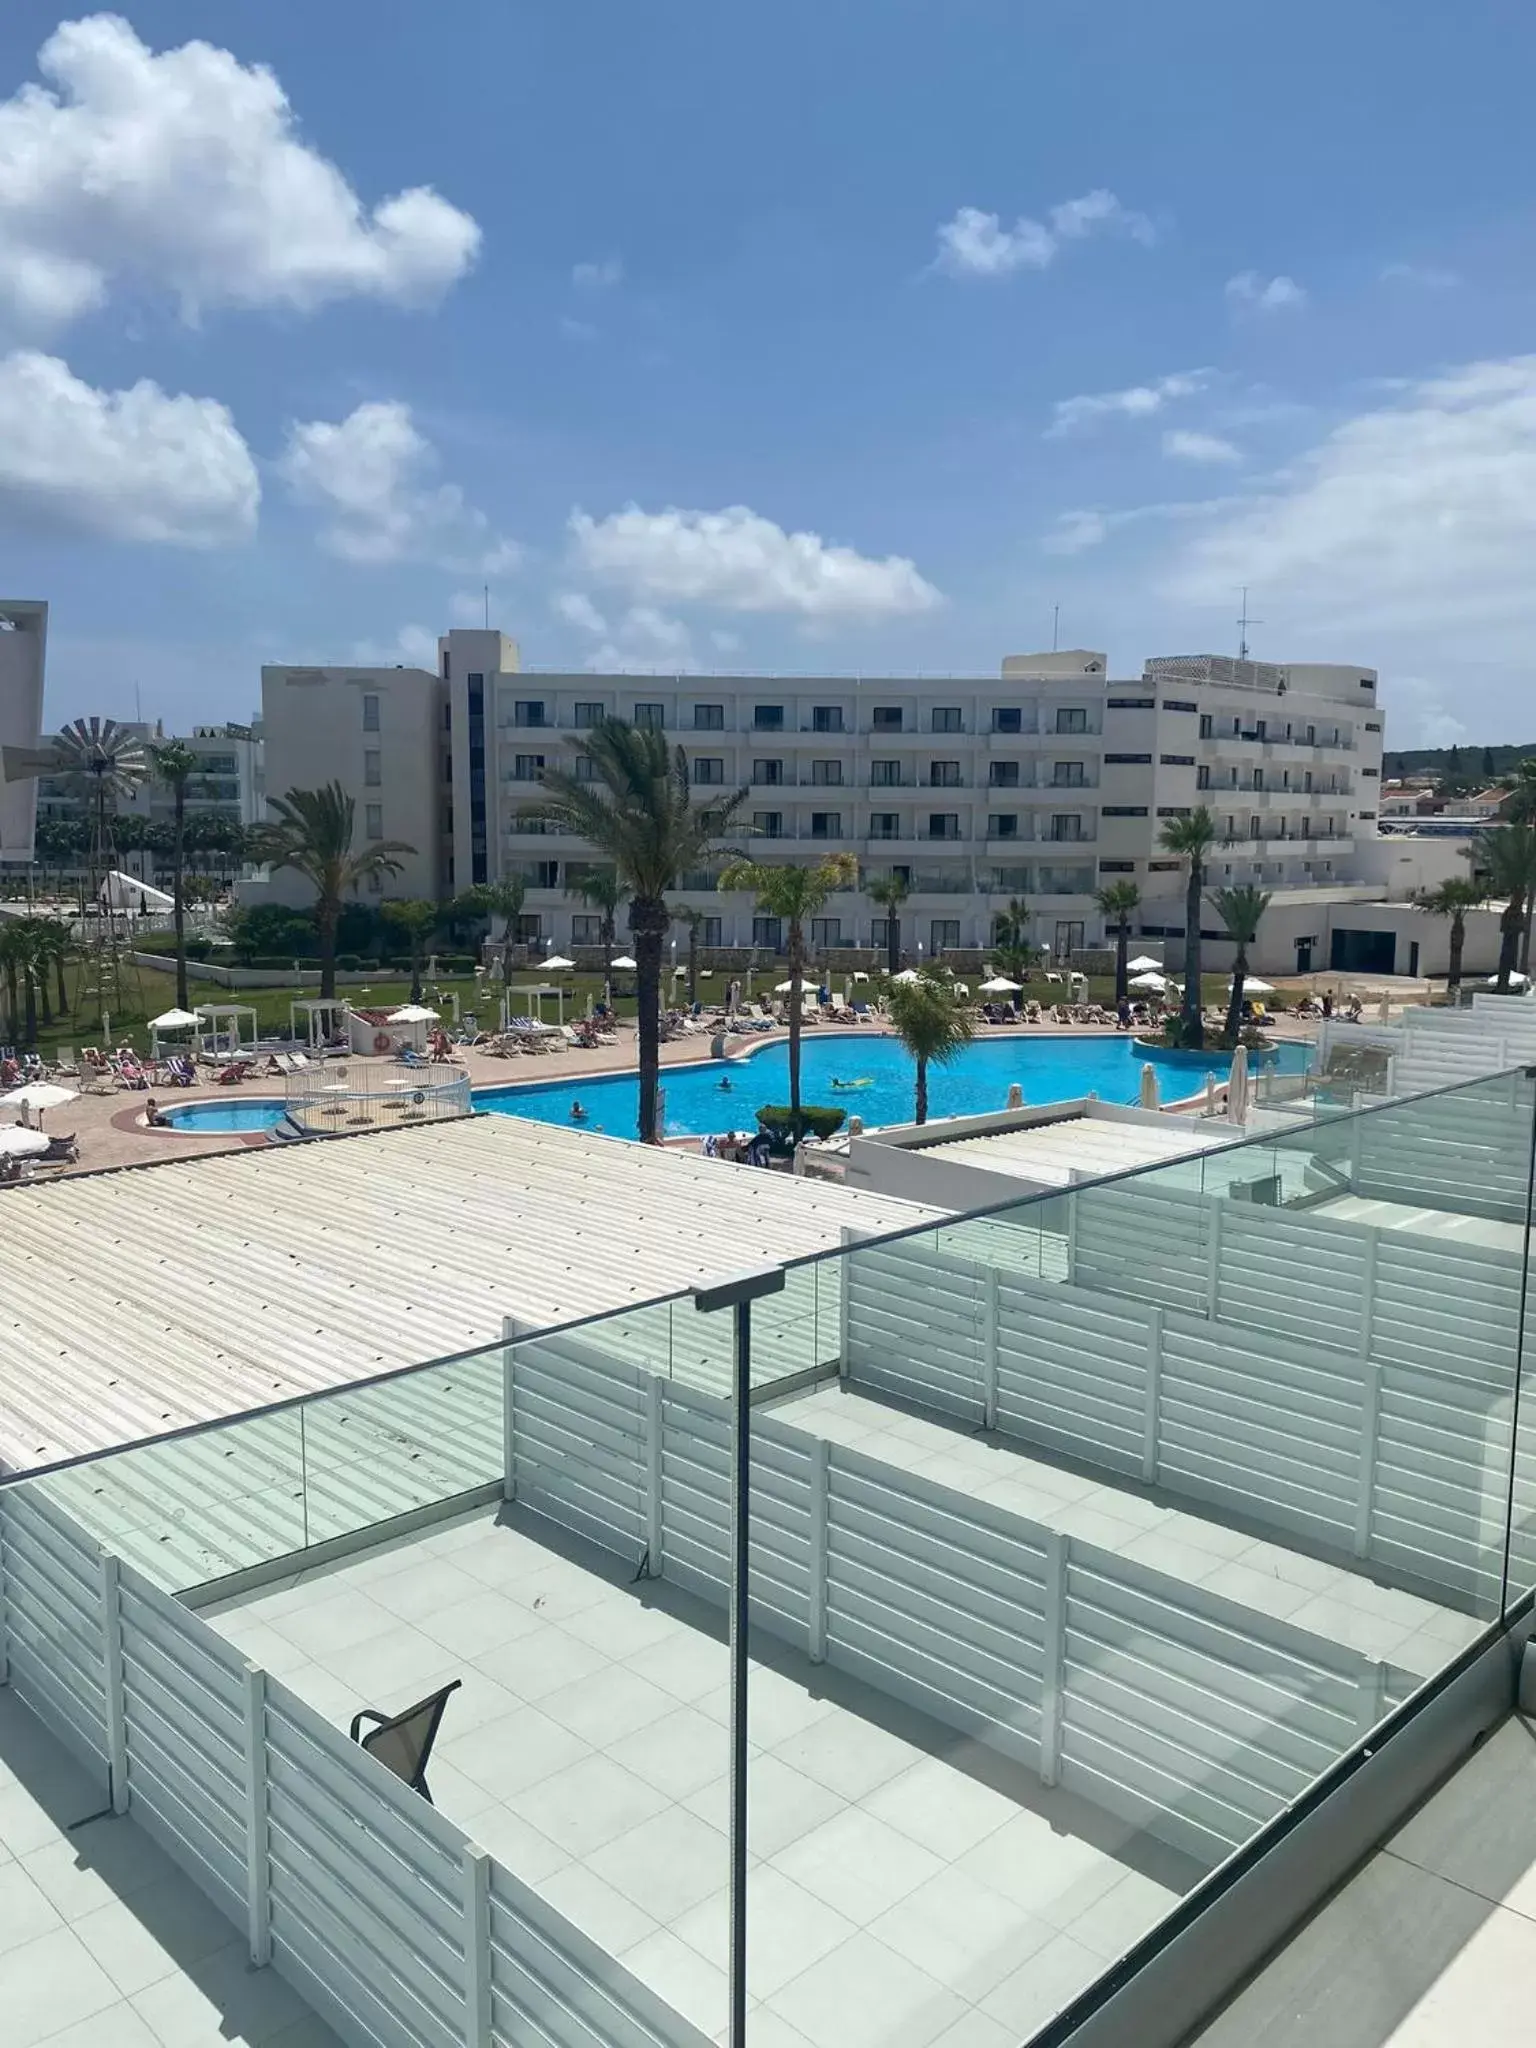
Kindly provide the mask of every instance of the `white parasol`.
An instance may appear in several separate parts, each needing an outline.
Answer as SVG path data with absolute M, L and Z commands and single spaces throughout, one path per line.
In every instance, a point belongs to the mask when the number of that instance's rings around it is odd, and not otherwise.
M 1157 1111 L 1161 1106 L 1158 1079 L 1155 1067 L 1151 1062 L 1145 1062 L 1142 1067 L 1140 1082 L 1139 1101 L 1141 1108 Z
M 0 1127 L 0 1156 L 36 1156 L 46 1152 L 49 1146 L 49 1139 L 44 1133 L 27 1127 L 18 1125 Z
M 19 1086 L 0 1097 L 0 1104 L 42 1112 L 59 1106 L 77 1098 L 78 1090 L 47 1082 L 33 1082 Z
M 615 958 L 610 964 L 613 969 L 625 971 L 633 971 L 637 969 L 638 962 L 632 957 L 627 955 L 622 955 Z M 545 965 L 554 965 L 558 963 L 546 962 Z
M 980 984 L 980 992 L 984 994 L 1017 992 L 1020 988 L 1020 984 L 1004 976 L 997 975 Z
M 546 958 L 541 964 L 543 971 L 562 971 L 573 970 L 576 964 L 573 960 L 557 954 Z
M 1160 971 L 1162 966 L 1162 962 L 1150 956 L 1138 955 L 1127 962 L 1129 972 Z
M 1239 1045 L 1233 1055 L 1228 1081 L 1227 1113 L 1230 1123 L 1241 1125 L 1245 1122 L 1249 1088 L 1248 1051 L 1246 1046 Z
M 1155 970 L 1147 970 L 1131 977 L 1128 983 L 1129 987 L 1159 991 L 1165 990 L 1169 985 L 1165 976 Z
M 433 1009 L 422 1005 L 409 1003 L 388 1015 L 387 1021 L 392 1024 L 412 1025 L 439 1021 L 439 1013 Z

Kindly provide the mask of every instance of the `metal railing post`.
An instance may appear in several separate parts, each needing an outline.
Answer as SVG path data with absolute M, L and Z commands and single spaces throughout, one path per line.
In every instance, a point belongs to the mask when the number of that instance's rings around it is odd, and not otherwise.
M 249 1662 L 245 1665 L 246 1887 L 249 1952 L 252 1964 L 262 1967 L 270 1963 L 272 1952 L 270 1902 L 271 1869 L 267 1753 L 267 1727 L 266 1672 Z
M 1148 1311 L 1147 1342 L 1145 1365 L 1142 1472 L 1143 1481 L 1150 1484 L 1157 1480 L 1159 1461 L 1160 1410 L 1165 1315 L 1162 1307 L 1153 1305 Z
M 1063 1717 L 1067 1588 L 1070 1539 L 1060 1531 L 1050 1533 L 1046 1555 L 1043 1637 L 1043 1668 L 1040 1719 L 1040 1778 L 1049 1787 L 1058 1781 Z
M 998 1313 L 999 1275 L 996 1266 L 990 1265 L 984 1269 L 983 1289 L 982 1366 L 982 1389 L 983 1427 L 994 1431 L 998 1423 Z
M 514 1342 L 519 1332 L 519 1325 L 513 1317 L 506 1317 L 503 1326 L 503 1460 L 504 1468 L 502 1494 L 506 1501 L 516 1500 L 516 1468 L 515 1352 Z
M 1208 1261 L 1206 1313 L 1208 1320 L 1214 1321 L 1219 1318 L 1221 1290 L 1221 1264 L 1223 1235 L 1224 1199 L 1220 1197 L 1211 1197 L 1210 1222 L 1208 1236 Z
M 646 1456 L 647 1478 L 646 1501 L 646 1570 L 653 1577 L 662 1576 L 664 1568 L 664 1511 L 663 1463 L 666 1383 L 654 1374 L 648 1377 L 646 1389 Z
M 818 1437 L 811 1447 L 809 1486 L 809 1589 L 808 1654 L 812 1662 L 825 1661 L 827 1637 L 829 1550 L 828 1547 L 831 1440 Z
M 0 1496 L 0 1685 L 9 1684 L 9 1638 L 6 1542 L 6 1517 L 3 1504 L 3 1496 Z
M 485 1849 L 466 1841 L 462 1854 L 465 1984 L 465 2048 L 492 2048 L 492 1969 L 490 1911 L 491 1859 Z
M 101 1611 L 103 1635 L 104 1696 L 109 1769 L 110 1803 L 114 1815 L 126 1814 L 129 1806 L 127 1729 L 123 1666 L 121 1595 L 119 1561 L 115 1555 L 104 1550 L 100 1554 Z

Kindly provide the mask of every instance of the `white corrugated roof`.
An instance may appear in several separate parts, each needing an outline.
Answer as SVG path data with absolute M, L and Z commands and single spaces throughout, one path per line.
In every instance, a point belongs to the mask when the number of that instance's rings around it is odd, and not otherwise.
M 1171 1120 L 1165 1125 L 1079 1115 L 1006 1131 L 957 1139 L 921 1148 L 920 1156 L 981 1167 L 1047 1185 L 1068 1186 L 1075 1176 L 1113 1174 L 1233 1143 L 1243 1131 L 1215 1120 L 1202 1127 Z
M 868 1234 L 918 1224 L 940 1212 L 833 1184 L 738 1168 L 577 1130 L 485 1115 L 404 1132 L 225 1154 L 8 1190 L 0 1199 L 0 1470 L 21 1470 L 498 1341 L 506 1315 L 542 1327 L 644 1301 L 750 1266 L 836 1247 L 846 1224 Z

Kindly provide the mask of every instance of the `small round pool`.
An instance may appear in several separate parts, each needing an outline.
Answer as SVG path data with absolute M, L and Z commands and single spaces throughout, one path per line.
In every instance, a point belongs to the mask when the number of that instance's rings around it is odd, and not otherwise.
M 270 1130 L 282 1121 L 287 1112 L 285 1102 L 275 1099 L 246 1099 L 240 1100 L 199 1102 L 165 1109 L 169 1121 L 176 1129 L 206 1134 L 259 1132 Z

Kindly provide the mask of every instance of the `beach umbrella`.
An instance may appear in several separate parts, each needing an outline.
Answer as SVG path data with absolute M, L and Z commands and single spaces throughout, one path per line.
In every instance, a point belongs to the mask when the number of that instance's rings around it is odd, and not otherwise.
M 611 963 L 613 969 L 624 971 L 636 971 L 638 963 L 632 956 L 622 955 L 615 958 Z M 546 965 L 558 964 L 546 962 Z
M 1169 985 L 1165 977 L 1157 970 L 1147 970 L 1131 977 L 1128 985 L 1131 987 L 1159 991 L 1165 990 Z
M 1129 972 L 1161 971 L 1162 962 L 1146 955 L 1138 955 L 1127 962 Z
M 980 992 L 985 994 L 1017 992 L 1022 985 L 1004 976 L 996 975 L 980 984 Z
M 0 1104 L 37 1111 L 52 1109 L 77 1098 L 78 1090 L 46 1082 L 33 1082 L 19 1086 L 0 1097 Z
M 1140 1107 L 1151 1110 L 1158 1110 L 1161 1106 L 1158 1080 L 1155 1067 L 1150 1061 L 1142 1065 L 1139 1095 Z
M 49 1139 L 43 1132 L 17 1125 L 0 1127 L 0 1156 L 36 1156 L 46 1152 L 49 1147 Z
M 1250 976 L 1245 978 L 1244 985 L 1245 993 L 1260 994 L 1274 993 L 1274 985 L 1256 977 Z M 1230 981 L 1228 985 L 1230 990 L 1233 985 Z
M 1248 1052 L 1245 1046 L 1239 1045 L 1233 1056 L 1228 1081 L 1227 1113 L 1229 1121 L 1235 1124 L 1241 1124 L 1245 1121 L 1248 1098 Z
M 913 983 L 920 979 L 917 969 L 907 968 L 893 977 L 894 981 L 904 983 Z
M 776 984 L 775 993 L 781 994 L 790 993 L 798 989 L 803 992 L 808 985 L 805 981 L 798 981 L 792 979 Z
M 195 1028 L 200 1020 L 194 1013 L 174 1008 L 150 1020 L 150 1030 L 155 1031 L 165 1031 Z
M 439 1013 L 430 1007 L 414 1004 L 408 1004 L 389 1014 L 387 1019 L 388 1023 L 410 1025 L 439 1021 Z
M 576 962 L 566 957 L 556 954 L 547 958 L 541 963 L 544 971 L 559 971 L 574 970 Z
M 1518 970 L 1511 970 L 1508 976 L 1508 981 L 1511 986 L 1524 986 L 1528 978 Z M 1498 981 L 1498 975 L 1491 975 L 1486 977 L 1483 986 L 1496 986 Z

